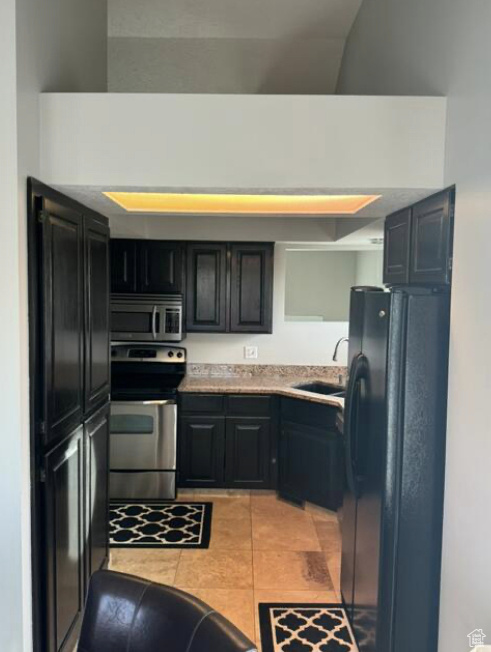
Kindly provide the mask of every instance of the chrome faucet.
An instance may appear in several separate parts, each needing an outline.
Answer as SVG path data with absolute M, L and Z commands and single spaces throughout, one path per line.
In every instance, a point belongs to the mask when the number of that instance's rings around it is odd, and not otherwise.
M 340 345 L 344 342 L 349 342 L 349 338 L 347 337 L 341 337 L 336 344 L 334 351 L 333 357 L 333 361 L 337 361 L 338 351 Z

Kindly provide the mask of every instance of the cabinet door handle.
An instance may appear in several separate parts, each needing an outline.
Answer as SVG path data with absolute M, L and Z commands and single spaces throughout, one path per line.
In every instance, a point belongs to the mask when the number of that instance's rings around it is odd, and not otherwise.
M 147 288 L 149 284 L 148 265 L 148 253 L 147 249 L 145 249 L 144 254 L 144 259 L 145 279 L 145 285 Z

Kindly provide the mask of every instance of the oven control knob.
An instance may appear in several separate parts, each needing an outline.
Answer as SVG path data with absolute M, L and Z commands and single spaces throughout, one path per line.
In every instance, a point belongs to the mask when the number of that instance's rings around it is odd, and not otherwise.
M 168 353 L 168 357 L 172 358 L 174 356 L 174 352 L 173 351 L 169 351 Z
M 178 352 L 177 355 L 178 358 L 182 358 L 183 357 L 183 353 L 182 352 Z

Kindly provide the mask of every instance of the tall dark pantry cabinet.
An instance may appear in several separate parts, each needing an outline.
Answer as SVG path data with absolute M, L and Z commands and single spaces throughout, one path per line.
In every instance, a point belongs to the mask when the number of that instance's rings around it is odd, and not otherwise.
M 31 418 L 31 466 L 32 484 L 34 635 L 36 652 L 71 652 L 77 637 L 89 578 L 93 572 L 106 564 L 108 557 L 108 424 L 110 381 L 109 302 L 109 231 L 107 219 L 35 180 L 29 180 L 29 254 Z

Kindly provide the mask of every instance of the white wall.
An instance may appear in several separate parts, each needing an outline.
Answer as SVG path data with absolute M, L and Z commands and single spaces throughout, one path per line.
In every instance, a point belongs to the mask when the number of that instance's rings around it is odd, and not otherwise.
M 187 348 L 189 361 L 203 363 L 256 364 L 346 365 L 346 346 L 340 351 L 339 362 L 332 362 L 332 356 L 337 339 L 348 335 L 348 322 L 327 322 L 305 323 L 286 322 L 284 317 L 285 295 L 285 285 L 286 245 L 277 244 L 275 250 L 274 301 L 273 310 L 273 335 L 223 334 L 189 334 L 183 344 Z M 244 360 L 243 349 L 246 345 L 257 346 L 259 355 L 257 360 Z
M 383 251 L 359 251 L 356 256 L 356 277 L 355 281 L 356 285 L 364 285 L 377 286 L 381 287 L 383 284 Z
M 3 0 L 0 4 L 0 86 L 2 90 L 0 106 L 0 159 L 2 163 L 2 172 L 0 176 L 0 191 L 2 198 L 0 213 L 0 294 L 2 298 L 0 312 L 0 355 L 2 360 L 1 373 L 0 412 L 2 416 L 0 470 L 0 508 L 2 515 L 2 536 L 0 540 L 0 634 L 3 649 L 13 652 L 20 652 L 27 649 L 29 629 L 29 606 L 25 589 L 29 586 L 28 562 L 22 548 L 22 542 L 24 538 L 28 541 L 29 533 L 26 515 L 28 486 L 25 471 L 25 444 L 27 436 L 26 425 L 22 417 L 22 408 L 25 404 L 27 378 L 21 378 L 22 361 L 21 346 L 21 322 L 20 293 L 18 273 L 19 265 L 19 224 L 16 218 L 18 214 L 16 113 L 17 107 L 15 37 L 15 0 Z
M 489 127 L 491 98 L 491 42 L 489 36 L 491 21 L 491 3 L 487 0 L 370 0 L 364 4 L 347 45 L 339 90 L 348 93 L 442 93 L 448 95 L 447 145 L 445 172 L 445 184 L 457 183 L 451 334 L 447 458 L 440 633 L 439 652 L 460 652 L 468 647 L 467 634 L 475 628 L 482 628 L 491 641 L 491 612 L 489 605 L 491 578 L 490 546 L 491 542 L 491 486 L 490 475 L 491 443 L 488 408 L 491 394 L 491 350 L 488 344 L 491 327 L 491 305 L 489 299 L 489 262 L 491 250 L 491 131 Z
M 327 242 L 334 240 L 336 226 L 335 220 L 316 218 L 284 218 L 231 216 L 223 217 L 186 216 L 174 217 L 138 215 L 128 215 L 124 216 L 110 216 L 111 237 L 188 240 L 219 240 L 240 241 Z
M 290 317 L 299 316 L 318 317 L 325 321 L 349 321 L 349 313 L 350 289 L 356 283 L 357 253 L 353 251 L 329 251 L 295 250 L 286 252 L 286 271 L 285 314 Z
M 249 0 L 244 4 L 243 0 L 140 0 L 109 0 L 109 91 L 114 92 L 273 93 L 334 93 L 345 40 L 362 0 Z
M 104 189 L 123 187 L 236 190 L 273 189 L 287 191 L 334 188 L 338 190 L 372 188 L 420 189 L 441 187 L 443 170 L 446 103 L 442 98 L 236 95 L 148 94 L 50 94 L 42 97 L 42 172 L 45 180 L 62 186 L 95 186 Z
M 17 71 L 19 154 L 19 164 L 24 174 L 40 174 L 39 156 L 40 138 L 40 93 L 55 91 L 66 92 L 101 92 L 107 90 L 107 10 L 105 2 L 100 0 L 45 0 L 41 2 L 30 0 L 16 0 L 17 20 Z
M 0 458 L 0 508 L 2 515 L 2 536 L 0 542 L 0 647 L 7 652 L 27 652 L 32 649 L 31 614 L 29 467 L 28 336 L 27 314 L 26 243 L 26 176 L 40 174 L 39 139 L 39 92 L 48 90 L 93 91 L 104 90 L 106 81 L 106 14 L 104 3 L 94 0 L 84 2 L 53 0 L 38 2 L 27 0 L 3 0 L 0 4 L 0 158 L 2 165 L 0 188 L 2 198 L 0 221 L 0 273 L 1 319 L 0 355 L 2 360 L 0 376 L 0 411 L 2 415 L 2 454 Z
M 109 39 L 108 59 L 110 92 L 224 93 L 252 94 L 256 93 L 269 94 L 299 93 L 310 94 L 333 93 L 336 86 L 338 72 L 343 50 L 343 39 L 294 39 L 287 41 L 256 38 L 122 38 L 114 37 Z M 328 70 L 321 63 L 325 61 L 330 61 Z

